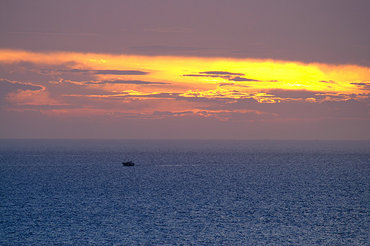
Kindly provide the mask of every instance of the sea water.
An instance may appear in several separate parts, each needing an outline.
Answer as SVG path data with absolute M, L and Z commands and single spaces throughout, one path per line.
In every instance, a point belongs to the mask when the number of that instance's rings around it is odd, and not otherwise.
M 207 245 L 369 245 L 370 205 L 370 141 L 239 141 L 137 140 L 0 140 L 0 245 Z M 136 165 L 132 167 L 122 167 L 122 161 L 134 161 Z

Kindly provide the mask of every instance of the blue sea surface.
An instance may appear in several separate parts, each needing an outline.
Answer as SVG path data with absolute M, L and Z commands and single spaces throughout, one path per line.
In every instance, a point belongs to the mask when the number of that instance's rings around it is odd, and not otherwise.
M 0 140 L 0 245 L 224 245 L 370 245 L 370 141 L 222 141 L 158 140 Z M 135 162 L 135 167 L 124 167 L 121 163 L 130 160 Z

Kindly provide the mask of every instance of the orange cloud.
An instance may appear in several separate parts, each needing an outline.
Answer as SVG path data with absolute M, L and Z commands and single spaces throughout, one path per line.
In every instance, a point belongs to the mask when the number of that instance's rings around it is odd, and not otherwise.
M 0 66 L 12 65 L 13 74 L 0 74 L 0 78 L 10 79 L 24 63 L 33 63 L 31 74 L 39 69 L 38 80 L 31 81 L 33 85 L 40 85 L 44 90 L 19 90 L 8 93 L 6 97 L 7 101 L 16 105 L 74 105 L 74 108 L 57 109 L 61 112 L 78 112 L 79 107 L 84 112 L 100 114 L 106 112 L 123 114 L 125 113 L 150 115 L 154 116 L 154 112 L 172 112 L 180 116 L 182 112 L 192 112 L 199 115 L 225 115 L 224 111 L 206 109 L 209 107 L 220 107 L 224 104 L 230 104 L 238 101 L 251 100 L 256 103 L 262 104 L 274 104 L 283 102 L 318 103 L 329 101 L 346 101 L 350 100 L 365 101 L 369 99 L 370 87 L 369 89 L 370 68 L 356 65 L 338 65 L 315 63 L 305 63 L 275 60 L 216 58 L 169 56 L 148 56 L 66 52 L 34 52 L 15 50 L 0 50 Z M 227 109 L 238 113 L 241 109 Z M 213 112 L 204 114 L 198 112 Z
M 34 91 L 32 90 L 19 90 L 15 92 L 13 92 L 8 94 L 6 98 L 7 101 L 18 105 L 61 105 L 62 103 L 57 100 L 50 97 L 48 92 L 41 90 Z

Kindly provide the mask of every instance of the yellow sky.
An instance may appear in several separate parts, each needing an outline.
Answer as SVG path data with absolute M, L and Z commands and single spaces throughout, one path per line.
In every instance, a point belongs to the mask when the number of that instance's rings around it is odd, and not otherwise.
M 87 87 L 110 93 L 99 95 L 99 93 L 89 95 L 69 94 L 64 96 L 111 97 L 125 95 L 136 96 L 142 100 L 147 96 L 166 93 L 175 93 L 183 97 L 212 98 L 229 98 L 233 99 L 252 98 L 261 103 L 274 103 L 283 100 L 304 100 L 310 102 L 316 102 L 320 100 L 346 100 L 354 97 L 358 99 L 367 98 L 369 86 L 370 68 L 353 65 L 343 65 L 321 64 L 317 63 L 307 64 L 299 62 L 270 60 L 190 57 L 168 56 L 150 56 L 120 55 L 89 53 L 55 52 L 45 53 L 14 50 L 0 50 L 0 62 L 4 64 L 17 64 L 17 62 L 28 62 L 36 65 L 41 69 L 52 66 L 64 66 L 64 71 L 56 70 L 56 74 L 64 72 L 90 74 L 90 80 L 78 81 L 59 79 L 59 83 L 65 82 L 83 85 Z M 306 96 L 303 98 L 293 93 L 307 91 L 321 95 L 321 99 Z M 21 100 L 22 96 L 27 93 L 13 95 L 12 100 Z M 279 92 L 292 93 L 283 97 L 279 96 Z M 139 71 L 140 73 L 129 74 L 124 71 Z M 31 84 L 37 84 L 36 80 Z M 340 99 L 336 96 L 340 95 Z

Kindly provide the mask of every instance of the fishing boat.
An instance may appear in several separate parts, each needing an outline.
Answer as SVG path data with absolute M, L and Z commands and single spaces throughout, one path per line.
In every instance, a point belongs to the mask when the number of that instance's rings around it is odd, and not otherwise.
M 122 162 L 122 165 L 125 166 L 134 166 L 135 165 L 134 162 L 130 161 L 126 162 Z

